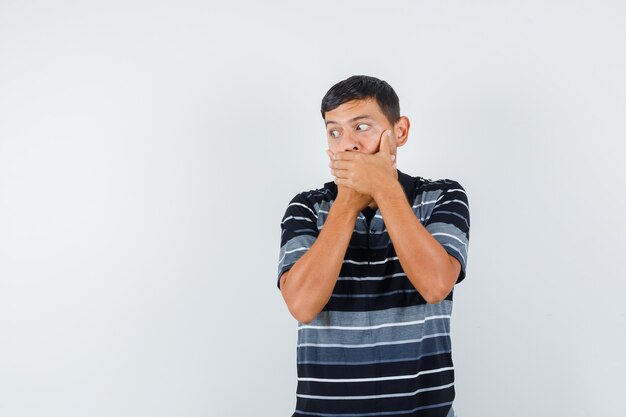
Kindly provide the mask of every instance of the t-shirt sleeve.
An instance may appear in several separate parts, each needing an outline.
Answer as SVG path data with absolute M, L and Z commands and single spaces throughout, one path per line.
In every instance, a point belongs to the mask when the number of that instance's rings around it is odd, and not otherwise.
M 278 265 L 277 285 L 280 290 L 280 279 L 281 275 L 292 267 L 308 250 L 313 244 L 319 233 L 317 225 L 317 215 L 312 205 L 305 197 L 306 193 L 300 193 L 291 199 L 287 207 L 281 222 L 281 238 Z
M 465 278 L 466 272 L 469 237 L 470 221 L 468 198 L 464 188 L 456 181 L 451 180 L 447 180 L 449 183 L 436 201 L 430 216 L 425 223 L 425 227 L 431 234 L 444 248 L 448 253 L 458 259 L 461 265 L 461 270 L 457 279 L 456 283 L 461 282 Z

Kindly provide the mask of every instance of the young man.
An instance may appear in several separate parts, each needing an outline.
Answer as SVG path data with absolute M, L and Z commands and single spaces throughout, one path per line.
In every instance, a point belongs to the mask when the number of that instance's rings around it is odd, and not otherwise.
M 432 180 L 406 174 L 396 168 L 397 149 L 407 142 L 410 125 L 409 118 L 400 115 L 398 96 L 387 82 L 368 76 L 353 76 L 332 86 L 322 100 L 321 111 L 327 130 L 329 164 L 334 180 L 319 188 L 299 193 L 289 202 L 281 224 L 282 231 L 277 284 L 290 312 L 298 322 L 297 366 L 298 380 L 295 416 L 430 416 L 453 417 L 454 371 L 451 354 L 450 326 L 453 286 L 465 278 L 470 225 L 468 200 L 464 188 L 456 181 L 449 179 Z

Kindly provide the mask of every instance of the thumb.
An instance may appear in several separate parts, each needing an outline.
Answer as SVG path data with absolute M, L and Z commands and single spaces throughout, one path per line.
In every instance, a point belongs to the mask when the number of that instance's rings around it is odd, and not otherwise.
M 396 158 L 395 153 L 395 143 L 391 136 L 391 130 L 387 130 L 382 133 L 379 148 L 379 154 L 381 154 L 388 160 L 395 161 Z
M 389 142 L 389 136 L 391 132 L 388 130 L 386 130 L 382 133 L 379 145 L 379 149 L 378 153 L 381 153 L 385 155 L 390 155 Z

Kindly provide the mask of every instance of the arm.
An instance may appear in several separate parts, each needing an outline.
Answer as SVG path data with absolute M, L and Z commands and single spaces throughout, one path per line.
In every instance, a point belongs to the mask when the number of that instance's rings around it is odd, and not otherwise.
M 428 303 L 436 303 L 442 301 L 451 291 L 459 275 L 461 267 L 459 261 L 447 252 L 442 246 L 420 222 L 413 211 L 399 182 L 394 181 L 389 183 L 386 187 L 380 189 L 374 197 L 383 217 L 390 238 L 392 242 L 401 265 L 411 283 Z
M 292 316 L 302 323 L 310 323 L 324 307 L 330 298 L 338 277 L 348 245 L 351 239 L 358 213 L 348 205 L 335 201 L 330 210 L 318 237 L 305 254 L 294 264 L 290 270 L 282 274 L 280 281 L 280 290 Z

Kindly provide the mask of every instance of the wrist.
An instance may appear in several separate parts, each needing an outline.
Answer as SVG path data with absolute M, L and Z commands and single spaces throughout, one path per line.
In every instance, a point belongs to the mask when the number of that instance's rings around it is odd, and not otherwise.
M 345 202 L 341 200 L 335 200 L 331 206 L 329 213 L 329 217 L 333 212 L 333 215 L 337 215 L 348 218 L 355 221 L 358 216 L 360 212 L 354 205 L 349 203 L 350 202 Z
M 387 199 L 392 198 L 392 199 L 402 197 L 404 197 L 404 190 L 402 186 L 398 180 L 394 178 L 386 182 L 380 186 L 376 188 L 373 197 L 379 206 Z

